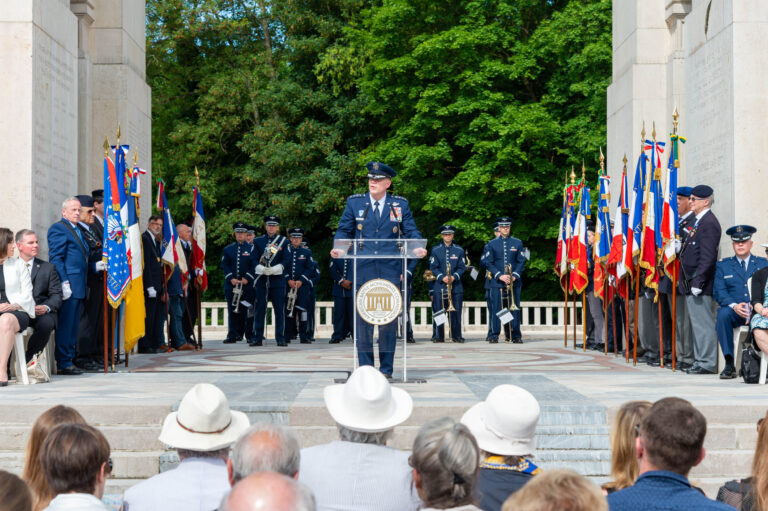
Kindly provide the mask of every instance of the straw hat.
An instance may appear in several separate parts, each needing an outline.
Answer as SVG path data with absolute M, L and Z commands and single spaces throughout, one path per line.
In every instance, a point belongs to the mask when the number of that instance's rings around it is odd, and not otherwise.
M 242 412 L 230 410 L 226 396 L 218 387 L 207 383 L 200 383 L 191 388 L 182 399 L 177 412 L 171 412 L 165 420 L 158 440 L 177 449 L 186 449 L 200 451 L 211 451 L 221 449 L 230 445 L 236 441 L 240 434 L 250 426 L 248 417 Z
M 540 414 L 540 407 L 534 396 L 524 389 L 513 385 L 506 384 L 498 386 L 491 390 L 485 401 L 479 403 L 470 408 L 462 417 L 461 422 L 467 426 L 475 437 L 480 448 L 487 452 L 499 455 L 515 455 L 520 456 L 533 454 L 535 449 L 535 430 Z
M 413 405 L 412 399 L 406 391 L 391 386 L 384 375 L 371 366 L 361 366 L 352 373 L 346 383 L 328 386 L 324 390 L 324 398 L 327 409 L 337 423 L 351 430 L 362 432 L 379 432 L 388 430 L 408 419 L 412 411 Z

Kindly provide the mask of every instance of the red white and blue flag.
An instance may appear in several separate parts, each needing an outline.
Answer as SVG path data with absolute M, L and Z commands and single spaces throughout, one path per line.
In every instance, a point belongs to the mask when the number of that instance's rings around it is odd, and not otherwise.
M 570 253 L 571 264 L 570 289 L 577 293 L 582 293 L 586 288 L 588 284 L 588 261 L 587 230 L 586 221 L 591 217 L 591 203 L 589 191 L 589 187 L 585 185 L 581 187 L 579 201 L 579 209 L 571 242 Z
M 610 227 L 609 201 L 610 179 L 606 174 L 599 176 L 599 186 L 600 194 L 598 202 L 597 217 L 597 223 L 595 232 L 594 253 L 595 262 L 594 271 L 594 293 L 601 299 L 605 300 L 603 293 L 606 274 L 606 268 L 611 250 L 612 237 Z
M 623 258 L 625 268 L 631 278 L 634 274 L 635 266 L 634 261 L 634 257 L 640 254 L 642 237 L 643 223 L 643 205 L 645 189 L 646 167 L 647 156 L 644 152 L 639 156 L 636 167 L 628 217 L 628 223 L 626 233 L 627 238 Z
M 645 213 L 643 225 L 643 232 L 639 262 L 640 266 L 646 270 L 645 283 L 647 287 L 658 291 L 657 253 L 662 248 L 661 225 L 663 200 L 663 195 L 661 187 L 661 155 L 664 150 L 664 142 L 646 141 L 645 150 L 651 149 L 651 169 L 647 177 L 647 184 L 649 188 L 647 192 L 647 201 L 645 205 Z
M 192 248 L 191 263 L 196 279 L 196 283 L 201 290 L 206 290 L 208 285 L 207 272 L 205 264 L 206 242 L 206 227 L 202 197 L 199 188 L 195 187 L 193 191 L 193 215 L 192 238 Z
M 615 278 L 619 294 L 626 299 L 628 287 L 625 278 L 628 274 L 623 255 L 626 249 L 627 241 L 629 210 L 627 173 L 626 175 L 626 168 L 622 173 L 620 194 L 615 213 L 612 245 L 608 261 L 608 270 Z
M 685 143 L 685 139 L 676 134 L 671 134 L 671 138 L 667 169 L 664 175 L 663 183 L 664 205 L 661 226 L 663 245 L 662 259 L 664 271 L 671 279 L 673 275 L 673 269 L 676 259 L 676 240 L 679 233 L 679 215 L 677 202 L 678 176 L 677 169 L 679 165 L 678 144 L 679 140 Z
M 158 194 L 158 209 L 163 210 L 163 237 L 161 253 L 161 261 L 166 267 L 166 279 L 174 269 L 178 266 L 182 275 L 182 282 L 186 281 L 188 270 L 183 250 L 179 236 L 168 205 L 164 189 L 164 182 L 160 180 Z
M 122 218 L 121 211 L 126 201 L 125 186 L 125 155 L 123 151 L 116 151 L 117 166 L 110 158 L 105 156 L 103 169 L 104 185 L 104 234 L 102 258 L 107 265 L 107 297 L 110 304 L 113 308 L 119 307 L 126 289 L 130 281 L 130 270 L 127 252 L 127 227 Z

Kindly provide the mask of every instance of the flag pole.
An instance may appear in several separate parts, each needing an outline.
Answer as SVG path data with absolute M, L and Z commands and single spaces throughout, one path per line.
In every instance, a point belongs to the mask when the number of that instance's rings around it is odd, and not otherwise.
M 655 299 L 657 303 L 659 322 L 658 329 L 659 327 L 659 347 L 660 367 L 664 369 L 664 354 L 663 331 L 663 320 L 661 300 L 659 298 L 658 288 L 657 290 Z M 656 271 L 658 271 L 659 262 L 661 262 L 661 249 L 657 249 L 657 251 L 655 259 Z M 655 123 L 654 121 L 652 131 L 653 151 L 656 151 L 656 136 Z M 657 180 L 656 167 L 654 167 L 652 177 L 653 180 Z M 661 162 L 660 161 L 656 164 L 660 166 Z
M 201 303 L 202 286 L 196 275 L 194 276 L 193 283 L 197 289 L 196 296 L 197 318 L 197 349 L 202 350 L 202 324 L 203 320 L 202 316 Z M 200 193 L 199 182 L 199 175 L 197 167 L 195 165 L 195 175 L 198 195 Z M 194 224 L 194 218 L 193 220 L 193 226 Z
M 607 263 L 603 270 L 603 298 L 604 328 L 603 335 L 604 353 L 607 357 L 608 352 L 607 337 L 607 314 L 608 282 Z M 600 175 L 601 177 L 605 175 L 605 163 L 604 165 L 605 158 L 600 147 L 600 156 L 599 160 L 600 164 Z M 602 187 L 600 185 L 598 192 L 601 193 Z M 598 210 L 598 216 L 603 212 Z M 610 230 L 610 222 L 607 229 Z M 609 196 L 606 202 L 608 205 Z M 602 220 L 606 220 L 604 216 Z M 601 232 L 598 236 L 602 236 Z M 598 202 L 598 209 L 599 207 L 599 200 Z
M 107 270 L 105 269 L 102 273 L 103 301 L 103 345 L 104 354 L 103 352 L 104 373 L 108 373 L 108 336 L 107 313 Z M 104 154 L 105 160 L 108 156 L 109 146 L 108 136 L 105 135 L 104 148 Z M 106 229 L 106 213 L 103 218 L 105 219 L 104 226 Z M 103 239 L 100 241 L 103 243 Z
M 587 337 L 586 330 L 586 288 L 581 292 L 582 298 L 582 338 L 583 352 L 586 352 Z M 584 188 L 586 188 L 585 171 L 585 167 L 584 160 L 582 160 L 582 181 Z M 591 211 L 588 211 L 585 217 L 585 226 L 587 221 L 591 215 Z M 586 231 L 585 233 L 585 242 L 586 240 Z M 594 253 L 594 247 L 593 249 L 593 255 Z
M 568 312 L 568 281 L 569 283 L 568 273 L 569 266 L 568 259 L 568 248 L 567 241 L 564 237 L 563 242 L 565 245 L 565 259 L 566 257 L 565 266 L 565 286 L 563 286 L 564 296 L 564 348 L 567 348 L 568 342 L 568 327 L 569 323 Z M 564 174 L 563 202 L 566 209 L 566 214 L 564 214 L 564 224 L 562 227 L 567 231 L 567 224 L 569 221 L 567 217 L 567 211 L 569 207 L 568 196 L 568 175 L 566 170 Z M 561 274 L 561 284 L 563 282 Z
M 671 344 L 672 367 L 673 373 L 676 369 L 676 302 L 678 271 L 678 263 L 676 256 L 673 265 L 672 288 L 672 315 L 673 327 L 672 329 Z M 676 173 L 679 168 L 678 143 L 677 138 L 679 112 L 676 106 L 673 113 L 673 135 L 671 151 L 672 151 L 670 156 L 674 157 L 674 165 Z M 677 234 L 674 239 L 677 240 Z M 678 225 L 679 228 L 679 220 Z
M 640 266 L 639 261 L 640 257 L 638 255 L 638 260 L 636 266 L 635 295 L 634 312 L 634 325 L 633 361 L 633 366 L 636 366 L 637 357 L 638 329 L 638 312 L 639 298 L 640 276 Z M 643 125 L 641 133 L 641 156 L 644 156 L 645 138 L 645 125 L 643 121 Z M 641 236 L 640 252 L 642 252 L 642 238 Z M 644 232 L 644 220 L 641 225 L 641 228 Z M 647 198 L 640 205 L 647 203 Z

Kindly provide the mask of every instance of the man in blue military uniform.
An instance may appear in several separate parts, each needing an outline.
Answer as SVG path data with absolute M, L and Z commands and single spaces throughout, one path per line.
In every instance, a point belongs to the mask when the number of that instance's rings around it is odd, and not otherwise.
M 485 255 L 488 251 L 488 246 L 493 239 L 497 239 L 500 235 L 498 222 L 494 222 L 492 225 L 494 233 L 494 238 L 485 245 L 481 254 L 480 263 L 480 270 L 484 277 L 483 279 L 484 283 L 484 293 L 486 304 L 486 308 L 488 315 L 488 326 L 486 340 L 491 343 L 492 320 L 490 322 L 491 304 L 490 293 L 492 277 L 486 266 Z
M 461 320 L 463 297 L 463 289 L 461 279 L 466 269 L 465 262 L 465 251 L 459 246 L 454 244 L 455 227 L 447 224 L 441 226 L 440 230 L 443 242 L 432 249 L 429 262 L 430 268 L 435 277 L 433 292 L 433 312 L 444 310 L 450 323 L 451 341 L 460 343 L 464 342 L 461 329 Z M 432 342 L 444 342 L 445 336 L 444 325 L 439 325 L 437 329 L 437 334 Z M 454 311 L 448 311 L 450 304 L 453 304 Z M 448 288 L 449 283 L 451 287 L 450 294 Z
M 222 258 L 222 270 L 225 274 L 224 289 L 229 311 L 228 318 L 228 332 L 224 343 L 234 343 L 240 341 L 245 336 L 250 339 L 252 334 L 247 328 L 247 308 L 253 301 L 253 291 L 252 284 L 255 278 L 253 265 L 251 257 L 252 247 L 246 242 L 247 226 L 241 222 L 236 222 L 233 226 L 235 242 L 228 245 L 223 249 Z M 233 303 L 236 288 L 240 293 L 239 304 L 235 313 L 235 303 Z
M 511 222 L 511 218 L 505 216 L 497 219 L 501 236 L 488 243 L 484 255 L 484 263 L 490 275 L 489 290 L 491 306 L 489 317 L 491 325 L 491 331 L 488 339 L 489 343 L 497 343 L 501 329 L 501 322 L 497 314 L 504 309 L 511 310 L 513 318 L 504 328 L 507 340 L 516 343 L 522 343 L 520 324 L 519 300 L 521 283 L 520 279 L 525 267 L 525 258 L 523 254 L 523 245 L 520 240 L 509 236 Z M 512 311 L 513 305 L 519 309 Z M 509 293 L 509 287 L 512 287 L 512 294 Z
M 315 321 L 316 299 L 316 290 L 321 274 L 318 262 L 314 258 L 312 262 L 313 268 L 310 274 L 310 278 L 312 285 L 309 289 L 309 301 L 307 315 L 307 336 L 310 342 L 315 342 Z M 308 249 L 306 242 L 302 242 L 302 246 Z
M 249 245 L 253 246 L 255 237 L 256 229 L 256 227 L 251 225 L 246 225 L 246 241 Z
M 391 185 L 391 178 L 396 176 L 396 172 L 389 166 L 379 162 L 369 162 L 367 165 L 369 193 L 348 196 L 345 209 L 340 220 L 335 239 L 369 239 L 392 240 L 421 238 L 406 199 L 396 195 L 390 195 L 386 192 Z M 385 279 L 402 289 L 403 265 L 400 259 L 361 259 L 357 261 L 358 287 L 373 279 Z M 392 375 L 396 343 L 397 321 L 393 321 L 385 325 L 379 326 L 379 339 L 380 371 L 390 379 Z M 374 365 L 373 336 L 373 325 L 365 322 L 358 316 L 357 321 L 357 342 L 359 365 Z M 395 249 L 395 243 L 366 242 L 359 251 L 378 254 L 379 250 L 388 251 Z M 343 250 L 333 249 L 330 256 L 337 258 L 345 254 Z M 413 252 L 418 257 L 424 257 L 427 249 L 419 248 Z
M 309 344 L 311 340 L 308 333 L 308 316 L 311 306 L 311 295 L 314 284 L 312 278 L 315 272 L 314 262 L 311 251 L 307 248 L 302 247 L 303 229 L 299 228 L 290 228 L 288 232 L 290 239 L 290 245 L 286 248 L 288 259 L 284 274 L 287 281 L 287 287 L 288 297 L 295 293 L 295 299 L 291 310 L 286 309 L 286 332 L 290 323 L 297 331 L 301 344 Z M 286 299 L 286 307 L 291 305 Z M 298 321 L 298 328 L 295 327 Z
M 763 257 L 751 255 L 751 249 L 753 244 L 751 237 L 757 231 L 754 227 L 747 225 L 737 225 L 726 230 L 726 235 L 731 237 L 735 256 L 721 259 L 716 265 L 714 284 L 714 297 L 719 305 L 716 322 L 716 328 L 718 339 L 725 361 L 725 366 L 720 375 L 720 379 L 729 379 L 736 378 L 737 371 L 734 365 L 733 338 L 733 329 L 739 326 L 747 325 L 750 317 L 750 296 L 747 282 L 754 272 L 768 265 L 768 260 Z
M 342 342 L 345 338 L 352 335 L 353 323 L 352 325 L 354 311 L 353 308 L 353 261 L 349 259 L 342 259 L 332 258 L 330 264 L 330 272 L 333 282 L 332 295 L 334 300 L 333 319 L 333 332 L 329 343 L 334 344 Z
M 267 301 L 271 301 L 273 307 L 275 319 L 275 337 L 278 346 L 286 346 L 287 342 L 284 331 L 285 313 L 286 283 L 284 273 L 285 269 L 290 262 L 287 249 L 288 244 L 286 238 L 279 234 L 280 217 L 268 215 L 264 217 L 266 234 L 254 239 L 254 250 L 252 255 L 257 279 L 255 284 L 256 298 L 255 336 L 251 346 L 262 346 L 264 339 L 267 305 Z

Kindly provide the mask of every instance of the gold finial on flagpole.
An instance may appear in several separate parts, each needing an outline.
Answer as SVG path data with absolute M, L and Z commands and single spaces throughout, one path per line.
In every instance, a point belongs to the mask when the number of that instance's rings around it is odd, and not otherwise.
M 600 154 L 599 160 L 600 162 L 600 176 L 605 175 L 605 158 L 601 147 L 599 148 Z
M 108 139 L 108 136 L 105 135 L 105 139 L 103 147 L 104 147 L 104 154 L 105 158 L 108 157 L 108 154 L 110 146 Z
M 118 123 L 117 136 L 117 144 L 119 147 L 119 142 L 121 134 L 121 130 L 120 123 Z
M 679 113 L 677 108 L 676 105 L 673 114 L 673 134 L 677 134 L 678 126 Z
M 195 170 L 196 184 L 199 189 L 199 175 L 197 167 L 195 165 Z
M 582 161 L 582 180 L 585 179 L 585 163 L 583 158 Z
M 646 134 L 645 125 L 645 121 L 643 121 L 641 133 L 641 153 L 644 153 L 645 149 L 645 138 Z
M 653 121 L 652 134 L 652 138 L 653 142 L 656 142 L 656 134 L 655 121 Z
M 570 176 L 571 185 L 575 185 L 575 181 L 576 177 L 574 170 L 574 166 L 572 165 Z
M 135 148 L 133 158 L 134 166 L 137 166 L 138 157 L 138 153 L 136 149 Z

